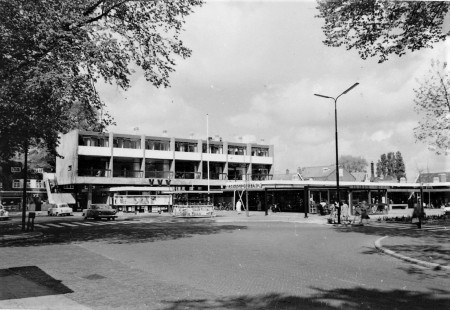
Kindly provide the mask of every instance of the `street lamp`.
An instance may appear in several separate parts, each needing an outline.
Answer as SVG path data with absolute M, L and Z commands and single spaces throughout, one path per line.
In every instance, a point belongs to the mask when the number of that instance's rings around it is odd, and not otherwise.
M 322 97 L 324 98 L 333 99 L 335 104 L 335 144 L 336 150 L 335 148 L 336 160 L 336 183 L 337 191 L 338 211 L 338 224 L 340 224 L 340 219 L 341 211 L 339 203 L 340 205 L 340 196 L 339 175 L 339 169 L 338 148 L 338 141 L 337 120 L 337 101 L 339 97 L 347 93 L 359 84 L 360 83 L 358 83 L 353 84 L 353 85 L 338 96 L 336 98 L 319 94 L 313 94 L 316 96 Z

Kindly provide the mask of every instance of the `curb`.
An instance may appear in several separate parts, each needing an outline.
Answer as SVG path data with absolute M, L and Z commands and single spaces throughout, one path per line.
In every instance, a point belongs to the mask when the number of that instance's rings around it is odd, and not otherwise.
M 450 266 L 438 264 L 436 263 L 428 262 L 416 259 L 403 255 L 393 251 L 386 248 L 381 245 L 381 241 L 386 238 L 388 238 L 388 236 L 384 236 L 384 237 L 378 239 L 374 242 L 375 248 L 382 252 L 386 254 L 405 261 L 425 267 L 430 268 L 436 270 L 440 270 L 444 269 L 450 271 Z

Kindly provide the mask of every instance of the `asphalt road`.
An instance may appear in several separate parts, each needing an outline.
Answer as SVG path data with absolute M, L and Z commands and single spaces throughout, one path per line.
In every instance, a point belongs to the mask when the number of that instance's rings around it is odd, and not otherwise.
M 362 309 L 450 309 L 450 275 L 442 271 L 436 271 L 412 266 L 407 263 L 379 253 L 374 249 L 373 242 L 380 236 L 359 231 L 340 230 L 330 226 L 272 222 L 268 223 L 215 223 L 208 220 L 182 220 L 167 218 L 142 219 L 138 222 L 119 222 L 96 226 L 53 228 L 45 230 L 45 239 L 10 244 L 1 248 L 0 268 L 34 265 L 63 282 L 73 293 L 64 294 L 64 298 L 93 309 L 211 309 Z M 61 221 L 82 221 L 78 217 L 48 220 L 54 223 Z M 10 305 L 5 297 L 0 306 Z

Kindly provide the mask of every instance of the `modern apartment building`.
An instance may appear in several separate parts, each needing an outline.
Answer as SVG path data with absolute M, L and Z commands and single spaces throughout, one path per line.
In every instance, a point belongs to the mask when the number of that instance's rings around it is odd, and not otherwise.
M 56 179 L 60 187 L 69 186 L 74 188 L 75 192 L 96 190 L 100 188 L 127 186 L 144 187 L 151 191 L 157 191 L 163 189 L 194 190 L 223 189 L 228 180 L 269 180 L 273 174 L 274 168 L 274 149 L 272 145 L 223 141 L 219 138 L 206 140 L 186 139 L 171 137 L 92 132 L 75 130 L 61 136 L 58 152 L 62 157 L 57 159 L 56 166 Z

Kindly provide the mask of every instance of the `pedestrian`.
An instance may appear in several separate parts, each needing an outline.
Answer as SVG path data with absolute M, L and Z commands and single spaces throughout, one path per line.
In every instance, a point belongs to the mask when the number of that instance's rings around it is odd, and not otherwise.
M 348 222 L 349 218 L 349 208 L 348 204 L 344 201 L 343 200 L 341 211 L 342 219 L 346 222 Z
M 362 201 L 361 206 L 361 215 L 360 224 L 364 224 L 363 223 L 364 218 L 365 219 L 367 223 L 370 218 L 368 214 L 368 206 L 366 205 L 366 201 Z
M 239 215 L 241 212 L 242 204 L 240 200 L 240 198 L 236 203 L 236 210 Z

